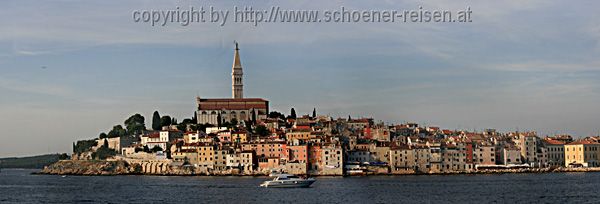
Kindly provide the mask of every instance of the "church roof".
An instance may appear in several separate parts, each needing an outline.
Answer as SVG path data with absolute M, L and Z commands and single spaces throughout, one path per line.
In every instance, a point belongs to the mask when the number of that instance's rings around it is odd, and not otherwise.
M 239 110 L 260 109 L 268 109 L 268 101 L 264 99 L 260 98 L 216 98 L 212 99 L 199 99 L 198 110 Z

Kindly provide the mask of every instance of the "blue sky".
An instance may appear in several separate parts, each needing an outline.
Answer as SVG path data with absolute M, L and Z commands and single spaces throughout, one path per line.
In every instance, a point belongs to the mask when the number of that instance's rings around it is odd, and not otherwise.
M 76 1 L 64 0 L 44 1 L 10 0 L 0 2 L 0 130 L 0 157 L 70 151 L 72 141 L 96 137 L 101 132 L 121 123 L 131 114 L 140 113 L 149 118 L 154 110 L 180 118 L 190 117 L 194 110 L 194 97 L 230 97 L 230 75 L 234 40 L 239 41 L 245 77 L 245 96 L 266 98 L 271 101 L 271 109 L 288 113 L 292 106 L 300 113 L 308 113 L 316 106 L 319 113 L 335 117 L 366 116 L 389 122 L 410 121 L 452 129 L 472 129 L 494 128 L 505 131 L 522 130 L 535 130 L 542 134 L 568 133 L 578 136 L 587 136 L 600 133 L 600 99 L 600 15 L 597 11 L 600 1 L 565 2 L 561 1 L 422 1 L 333 1 L 329 2 L 303 1 L 169 1 L 162 0 L 118 1 Z M 341 6 L 351 9 L 433 9 L 459 10 L 471 6 L 473 22 L 460 24 L 437 23 L 273 23 L 257 25 L 232 23 L 222 26 L 198 23 L 187 26 L 171 24 L 164 27 L 132 22 L 132 10 L 185 8 L 191 5 L 231 9 L 235 6 L 252 6 L 258 8 L 277 6 L 288 9 L 337 9 Z

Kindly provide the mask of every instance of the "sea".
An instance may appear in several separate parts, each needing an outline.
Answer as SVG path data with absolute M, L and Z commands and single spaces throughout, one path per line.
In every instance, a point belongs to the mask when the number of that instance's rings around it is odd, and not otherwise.
M 0 203 L 600 203 L 600 173 L 591 172 L 585 173 L 491 174 L 465 175 L 416 175 L 394 176 L 342 177 L 317 177 L 317 181 L 309 188 L 297 188 L 283 189 L 258 187 L 260 183 L 269 178 L 265 177 L 152 176 L 133 175 L 129 176 L 68 176 L 31 174 L 40 170 L 10 169 L 3 169 L 0 173 Z

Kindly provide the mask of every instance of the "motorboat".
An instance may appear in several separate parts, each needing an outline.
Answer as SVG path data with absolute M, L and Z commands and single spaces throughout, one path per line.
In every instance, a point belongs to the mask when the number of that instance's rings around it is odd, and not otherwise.
M 316 181 L 314 178 L 301 178 L 295 175 L 287 174 L 271 174 L 270 176 L 274 177 L 274 179 L 269 181 L 265 181 L 259 186 L 264 187 L 286 187 L 290 188 L 299 187 L 308 187 Z

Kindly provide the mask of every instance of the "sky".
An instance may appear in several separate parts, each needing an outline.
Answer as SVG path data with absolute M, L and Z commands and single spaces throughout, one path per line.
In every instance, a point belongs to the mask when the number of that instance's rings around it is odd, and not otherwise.
M 93 138 L 119 124 L 132 114 L 139 113 L 146 117 L 148 128 L 154 110 L 181 119 L 191 117 L 195 108 L 195 97 L 214 98 L 230 97 L 234 40 L 239 42 L 245 82 L 244 97 L 261 97 L 270 101 L 271 109 L 288 114 L 293 106 L 299 114 L 309 114 L 315 106 L 318 113 L 335 117 L 371 117 L 387 123 L 413 122 L 450 129 L 479 130 L 493 128 L 503 131 L 537 131 L 540 135 L 567 134 L 582 137 L 600 134 L 600 24 L 599 1 L 510 0 L 506 1 L 375 1 L 229 1 L 135 0 L 131 1 L 7 0 L 0 3 L 0 157 L 32 155 L 59 152 L 70 152 L 72 141 Z M 359 10 L 414 10 L 419 8 L 455 11 L 471 7 L 471 23 L 267 23 L 257 24 L 228 22 L 223 26 L 213 23 L 195 23 L 185 26 L 175 23 L 158 26 L 133 21 L 131 13 L 136 10 L 174 10 L 177 6 L 184 8 L 204 6 L 232 10 L 234 6 L 267 9 L 273 6 L 296 10 L 305 9 L 334 10 L 342 7 Z

